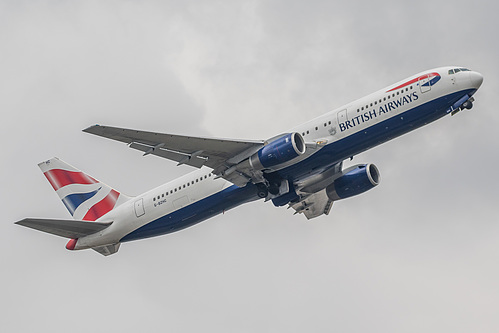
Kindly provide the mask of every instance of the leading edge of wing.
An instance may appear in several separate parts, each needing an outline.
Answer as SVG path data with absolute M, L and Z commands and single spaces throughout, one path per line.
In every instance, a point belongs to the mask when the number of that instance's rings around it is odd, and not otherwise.
M 169 148 L 169 142 L 173 140 L 179 140 L 187 143 L 186 147 L 176 150 L 188 153 L 194 149 L 199 150 L 199 146 L 192 147 L 193 143 L 188 143 L 191 139 L 193 141 L 211 143 L 216 143 L 222 145 L 233 145 L 239 148 L 242 145 L 248 146 L 245 148 L 249 148 L 256 145 L 263 145 L 264 141 L 262 140 L 241 140 L 201 137 L 177 135 L 173 134 L 153 132 L 99 125 L 94 125 L 82 130 L 84 132 L 123 142 L 129 144 L 133 142 L 139 142 L 153 146 L 159 143 L 165 143 L 165 148 Z
M 237 140 L 176 135 L 172 134 L 152 132 L 98 125 L 93 125 L 83 130 L 84 132 L 126 143 L 132 148 L 140 150 L 148 154 L 158 155 L 165 158 L 174 160 L 178 162 L 193 157 L 211 159 L 206 165 L 214 169 L 222 163 L 246 151 L 255 149 L 264 145 L 264 140 Z M 191 164 L 183 162 L 179 164 Z

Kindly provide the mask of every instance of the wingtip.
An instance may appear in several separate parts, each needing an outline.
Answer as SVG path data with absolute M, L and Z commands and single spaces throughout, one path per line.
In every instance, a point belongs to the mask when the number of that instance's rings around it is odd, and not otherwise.
M 27 218 L 20 220 L 16 222 L 14 222 L 14 224 L 19 225 L 26 227 L 30 227 L 29 219 Z
M 97 127 L 101 127 L 100 126 L 99 124 L 94 124 L 96 125 L 92 125 L 82 130 L 84 132 L 89 133 L 93 133 L 93 131 L 91 131 Z

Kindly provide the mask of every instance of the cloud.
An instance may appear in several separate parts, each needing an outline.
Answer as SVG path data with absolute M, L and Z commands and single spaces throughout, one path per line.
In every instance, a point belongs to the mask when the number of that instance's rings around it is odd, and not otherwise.
M 403 3 L 394 1 L 353 3 L 263 1 L 225 2 L 90 1 L 80 3 L 47 1 L 41 2 L 3 2 L 0 7 L 0 108 L 4 117 L 0 124 L 3 153 L 0 197 L 5 215 L 0 238 L 5 290 L 1 304 L 5 316 L 4 325 L 9 331 L 87 331 L 93 328 L 132 331 L 165 327 L 175 331 L 379 331 L 406 332 L 408 327 L 418 330 L 491 331 L 497 326 L 497 269 L 494 264 L 498 231 L 495 216 L 498 115 L 493 108 L 496 89 L 498 47 L 493 42 L 497 30 L 496 5 L 484 1 L 462 2 Z M 144 157 L 121 144 L 80 133 L 81 129 L 96 123 L 184 134 L 242 138 L 265 139 L 419 71 L 447 64 L 463 65 L 483 72 L 486 81 L 476 96 L 475 109 L 442 120 L 355 157 L 353 163 L 375 162 L 383 178 L 380 186 L 360 196 L 335 203 L 330 215 L 309 222 L 287 210 L 262 202 L 247 204 L 186 230 L 166 236 L 124 244 L 117 255 L 105 259 L 92 251 L 71 252 L 64 250 L 65 240 L 14 226 L 12 222 L 28 216 L 68 218 L 67 213 L 37 169 L 36 163 L 56 155 L 124 192 L 136 195 L 191 171 L 152 156 Z

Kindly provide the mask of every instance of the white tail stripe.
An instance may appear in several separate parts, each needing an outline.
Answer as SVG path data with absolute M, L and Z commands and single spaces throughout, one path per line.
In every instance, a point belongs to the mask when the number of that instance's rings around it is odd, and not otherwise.
M 97 192 L 98 193 L 88 200 L 82 203 L 75 211 L 73 217 L 74 219 L 81 220 L 86 214 L 90 208 L 99 202 L 107 196 L 111 191 L 111 189 L 106 189 L 102 188 L 101 190 Z

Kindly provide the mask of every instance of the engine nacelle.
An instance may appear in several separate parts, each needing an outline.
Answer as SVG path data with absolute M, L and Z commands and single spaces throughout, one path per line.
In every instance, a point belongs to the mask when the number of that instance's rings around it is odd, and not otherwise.
M 330 185 L 326 187 L 326 192 L 329 199 L 334 201 L 351 197 L 362 193 L 373 188 L 379 184 L 380 180 L 380 175 L 378 170 L 374 164 L 369 164 L 365 165 L 357 165 L 347 170 L 342 176 L 338 178 Z
M 248 159 L 250 167 L 255 170 L 261 170 L 279 165 L 288 162 L 297 157 L 305 153 L 305 143 L 301 134 L 294 132 L 285 135 L 269 143 L 262 148 Z

